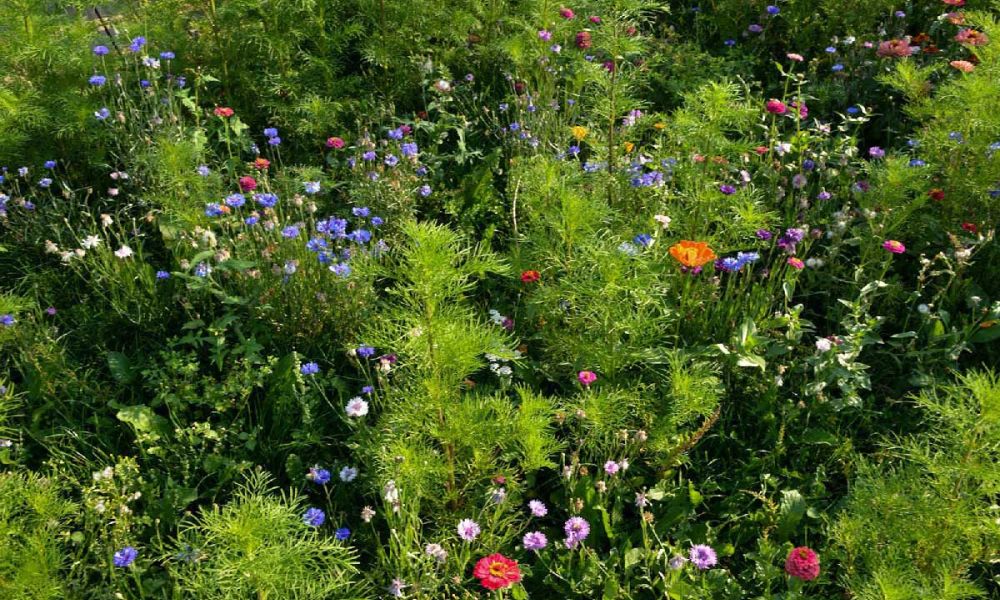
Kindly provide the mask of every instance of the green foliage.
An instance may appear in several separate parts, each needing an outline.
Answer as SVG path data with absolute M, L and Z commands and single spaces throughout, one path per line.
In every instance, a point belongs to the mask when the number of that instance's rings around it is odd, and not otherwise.
M 249 475 L 246 481 L 237 487 L 232 499 L 224 506 L 216 506 L 184 521 L 167 560 L 171 574 L 176 578 L 185 597 L 218 599 L 239 597 L 311 599 L 371 597 L 358 573 L 355 553 L 344 544 L 324 536 L 304 523 L 302 517 L 307 506 L 305 499 L 296 494 L 277 494 L 268 475 L 258 472 Z

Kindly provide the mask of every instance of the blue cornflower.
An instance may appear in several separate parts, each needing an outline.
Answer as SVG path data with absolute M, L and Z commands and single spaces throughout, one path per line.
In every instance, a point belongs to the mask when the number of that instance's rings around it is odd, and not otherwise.
M 335 532 L 335 536 L 337 540 L 342 541 L 346 541 L 350 537 L 351 533 L 350 529 L 344 527 L 340 527 Z
M 567 151 L 568 156 L 569 155 L 575 157 L 579 154 L 581 150 L 579 146 L 577 145 L 570 145 Z
M 110 52 L 107 46 L 101 45 L 97 45 L 92 48 L 93 54 L 98 56 L 102 56 L 106 55 Z
M 30 170 L 26 167 L 22 166 L 23 167 L 18 168 L 18 172 L 19 176 L 24 177 L 26 177 L 29 171 Z
M 384 164 L 390 167 L 393 167 L 397 165 L 399 161 L 398 157 L 392 154 L 388 154 L 384 160 Z
M 404 136 L 404 131 L 400 128 L 389 130 L 388 135 L 389 139 L 398 140 L 402 140 Z
M 209 217 L 218 217 L 224 214 L 222 207 L 217 203 L 207 203 L 205 209 L 205 215 Z
M 325 514 L 320 508 L 309 508 L 302 517 L 304 523 L 312 527 L 320 527 L 325 521 Z
M 311 467 L 309 471 L 307 478 L 319 485 L 326 485 L 331 479 L 331 473 L 326 469 L 315 467 Z
M 43 178 L 39 180 L 38 185 L 43 188 L 49 188 L 53 182 L 54 181 L 50 178 Z
M 300 370 L 301 374 L 306 375 L 314 375 L 320 372 L 320 369 L 317 363 L 313 362 L 308 362 L 301 365 Z
M 57 161 L 53 160 L 49 160 L 44 162 L 44 168 L 49 169 L 55 169 L 57 165 Z
M 357 217 L 368 217 L 370 214 L 370 209 L 367 207 L 354 207 L 352 210 L 352 214 Z
M 653 243 L 653 239 L 651 235 L 644 233 L 640 233 L 633 238 L 633 242 L 640 246 L 645 247 L 650 247 Z
M 419 151 L 417 143 L 412 142 L 406 142 L 401 145 L 401 152 L 404 157 L 413 157 L 417 155 Z
M 103 107 L 94 113 L 94 114 L 97 119 L 102 121 L 108 118 L 111 114 L 109 108 Z
M 837 50 L 835 47 L 831 46 L 826 48 L 825 47 L 825 52 L 829 53 L 830 54 L 834 54 L 838 51 Z
M 263 135 L 269 138 L 278 137 L 278 132 L 277 128 L 272 127 L 268 127 L 263 130 Z
M 426 197 L 430 195 L 432 192 L 432 188 L 428 185 L 424 185 L 419 188 L 419 193 L 422 197 Z
M 300 232 L 298 226 L 294 225 L 290 225 L 281 230 L 282 236 L 288 239 L 292 239 L 298 237 Z
M 766 7 L 766 12 L 770 15 L 778 15 L 780 12 L 780 8 L 774 5 L 770 5 Z
M 267 208 L 275 206 L 278 200 L 278 198 L 275 194 L 269 193 L 254 194 L 254 200 L 262 206 Z
M 94 86 L 103 86 L 107 80 L 105 76 L 101 75 L 97 75 L 95 74 L 88 79 L 89 83 Z
M 838 63 L 831 67 L 831 71 L 836 72 L 844 71 L 843 70 L 845 65 Z
M 924 160 L 915 158 L 910 160 L 909 165 L 911 167 L 922 167 L 926 166 L 926 162 Z
M 231 207 L 236 208 L 242 207 L 245 203 L 246 199 L 244 195 L 240 193 L 233 193 L 225 198 L 224 201 L 225 204 Z
M 428 174 L 428 170 L 426 166 L 419 166 L 415 171 L 416 175 L 423 177 L 427 175 Z
M 146 43 L 146 38 L 142 36 L 138 36 L 132 39 L 129 46 L 129 50 L 133 52 L 138 52 Z
M 499 111 L 501 112 L 505 112 L 509 109 L 509 105 L 506 103 L 500 103 L 498 107 Z
M 814 161 L 810 159 L 806 159 L 805 161 L 804 159 L 802 166 L 804 170 L 809 171 L 813 170 L 814 169 L 816 165 Z
M 316 237 L 309 240 L 306 245 L 307 249 L 313 252 L 319 252 L 328 247 L 326 239 Z
M 169 272 L 160 270 L 156 272 L 156 278 L 162 280 L 169 279 L 171 276 Z
M 949 132 L 949 140 L 956 141 L 960 143 L 964 143 L 964 137 L 962 133 L 957 131 Z
M 736 258 L 739 263 L 740 263 L 738 268 L 741 268 L 746 265 L 754 263 L 760 259 L 760 255 L 758 252 L 753 251 L 749 252 L 738 252 Z
M 140 80 L 140 87 L 144 89 L 150 87 L 151 84 L 152 83 L 148 80 L 142 79 L 144 80 Z
M 357 229 L 349 234 L 347 237 L 352 241 L 359 244 L 364 244 L 368 243 L 371 239 L 371 233 L 364 229 Z
M 519 130 L 521 125 L 517 122 L 513 122 L 511 123 L 510 123 L 508 128 L 511 132 L 515 132 Z
M 7 327 L 13 326 L 16 322 L 15 318 L 10 314 L 4 314 L 0 316 L 0 325 Z
M 277 146 L 281 144 L 281 138 L 276 136 L 268 138 L 268 144 L 271 146 Z
M 127 546 L 114 553 L 113 558 L 113 562 L 114 566 L 122 568 L 129 567 L 135 560 L 137 558 L 138 552 L 134 547 Z
M 184 88 L 186 85 L 186 77 L 182 76 L 178 76 L 175 81 L 178 88 Z
M 726 257 L 716 261 L 715 265 L 716 269 L 726 272 L 737 272 L 743 265 L 734 257 Z
M 724 45 L 728 47 L 733 47 L 735 46 L 737 42 L 735 39 L 729 38 L 724 41 Z
M 337 263 L 330 266 L 329 269 L 332 272 L 341 277 L 348 277 L 351 273 L 351 269 L 349 265 L 345 263 Z
M 859 113 L 861 109 L 857 106 L 851 106 L 846 109 L 847 113 L 851 115 L 855 115 Z
M 376 152 L 370 150 L 362 153 L 362 159 L 366 161 L 372 161 L 376 160 L 377 156 Z
M 211 274 L 212 270 L 211 266 L 204 262 L 200 262 L 195 268 L 194 271 L 194 275 L 198 277 L 206 277 Z
M 203 177 L 208 176 L 211 172 L 207 165 L 199 165 L 196 169 L 197 174 Z
M 362 345 L 356 349 L 357 355 L 363 358 L 368 358 L 372 357 L 375 353 L 375 349 L 373 347 Z
M 375 216 L 371 218 L 370 222 L 372 226 L 377 227 L 382 226 L 380 225 L 384 224 L 384 219 L 378 216 Z
M 171 51 L 165 51 L 160 53 L 160 58 L 164 60 L 171 60 L 175 59 L 175 53 Z
M 306 194 L 315 194 L 320 191 L 321 185 L 319 181 L 308 181 L 303 183 Z
M 736 189 L 733 185 L 723 184 L 719 188 L 722 193 L 726 195 L 731 195 L 735 193 Z

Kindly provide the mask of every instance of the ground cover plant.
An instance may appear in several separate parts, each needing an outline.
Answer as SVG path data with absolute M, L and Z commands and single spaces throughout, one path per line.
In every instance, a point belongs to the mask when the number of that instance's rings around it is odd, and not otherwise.
M 0 345 L 0 599 L 283 599 L 372 598 L 833 599 L 1000 598 L 1000 253 L 995 236 L 1000 210 L 1000 3 L 985 0 L 857 1 L 437 0 L 248 0 L 108 2 L 12 0 L 0 9 Z

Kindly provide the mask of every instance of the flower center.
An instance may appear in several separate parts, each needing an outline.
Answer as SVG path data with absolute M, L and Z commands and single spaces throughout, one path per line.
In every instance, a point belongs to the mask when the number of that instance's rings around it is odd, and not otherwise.
M 493 562 L 490 566 L 489 572 L 493 576 L 502 578 L 506 576 L 507 566 L 500 562 Z

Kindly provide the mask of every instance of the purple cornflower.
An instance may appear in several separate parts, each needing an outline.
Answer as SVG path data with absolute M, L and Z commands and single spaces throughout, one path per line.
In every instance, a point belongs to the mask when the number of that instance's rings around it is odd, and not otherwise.
M 352 210 L 352 215 L 358 217 L 368 217 L 370 214 L 370 209 L 367 207 L 353 207 Z
M 773 234 L 769 230 L 765 229 L 759 229 L 755 232 L 755 236 L 759 239 L 763 241 L 767 241 L 771 239 Z
M 320 527 L 325 521 L 325 514 L 320 508 L 309 508 L 302 517 L 304 523 L 312 527 Z
M 430 195 L 432 192 L 432 188 L 428 185 L 422 185 L 419 189 L 419 193 L 422 197 L 426 197 Z
M 547 514 L 548 510 L 544 503 L 539 500 L 531 500 L 528 504 L 531 514 L 536 517 L 543 517 Z
M 783 249 L 787 254 L 794 255 L 796 250 L 796 246 L 804 237 L 805 233 L 803 230 L 796 228 L 788 228 L 785 232 L 779 239 L 777 243 L 778 247 Z
M 690 548 L 689 555 L 690 560 L 699 570 L 705 570 L 717 565 L 717 556 L 715 551 L 708 545 L 695 545 Z
M 457 531 L 460 538 L 465 541 L 473 541 L 481 532 L 480 527 L 476 522 L 470 519 L 462 519 L 457 526 Z
M 543 549 L 547 546 L 548 540 L 544 533 L 537 531 L 525 534 L 522 541 L 525 549 L 531 551 L 537 551 Z
M 282 235 L 284 238 L 291 239 L 298 237 L 300 232 L 298 227 L 294 225 L 286 226 L 282 231 Z
M 589 523 L 581 517 L 575 516 L 567 520 L 564 526 L 564 531 L 566 535 L 565 546 L 570 549 L 574 548 L 589 535 L 590 531 Z
M 722 184 L 719 189 L 722 193 L 726 195 L 731 195 L 735 193 L 737 189 L 733 186 L 728 184 Z
M 101 45 L 97 45 L 92 48 L 93 54 L 97 56 L 102 56 L 106 55 L 110 52 L 107 46 Z
M 874 159 L 882 159 L 885 155 L 885 151 L 881 147 L 875 146 L 871 146 L 868 151 L 869 156 Z
M 113 558 L 113 562 L 114 566 L 122 568 L 129 567 L 135 560 L 137 558 L 138 552 L 134 547 L 127 546 L 114 553 Z
M 357 348 L 356 351 L 357 355 L 363 358 L 369 358 L 373 356 L 376 350 L 372 347 L 363 345 Z
M 306 375 L 314 375 L 320 373 L 320 368 L 317 363 L 313 362 L 308 362 L 301 365 L 300 370 L 301 374 Z
M 239 208 L 245 204 L 246 200 L 244 195 L 239 193 L 235 193 L 228 196 L 224 199 L 224 203 L 228 206 L 235 208 Z
M 102 86 L 106 83 L 106 77 L 102 75 L 94 75 L 89 78 L 88 82 L 92 85 L 97 87 Z
M 346 541 L 350 537 L 351 533 L 350 528 L 342 527 L 335 530 L 335 538 L 340 541 Z
M 128 49 L 133 52 L 138 52 L 146 43 L 146 38 L 142 36 L 138 36 L 132 39 Z
M 417 155 L 419 151 L 418 145 L 413 142 L 406 142 L 401 145 L 401 152 L 403 156 L 408 158 L 413 157 Z
M 4 314 L 0 316 L 0 325 L 7 327 L 13 326 L 16 322 L 15 318 L 10 314 Z
M 156 278 L 162 280 L 171 278 L 170 277 L 170 273 L 166 271 L 156 271 Z
M 604 465 L 604 470 L 607 475 L 612 476 L 618 473 L 620 469 L 620 465 L 616 462 L 612 460 L 608 460 Z

